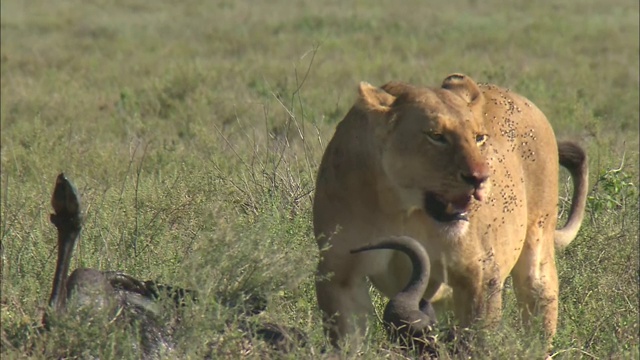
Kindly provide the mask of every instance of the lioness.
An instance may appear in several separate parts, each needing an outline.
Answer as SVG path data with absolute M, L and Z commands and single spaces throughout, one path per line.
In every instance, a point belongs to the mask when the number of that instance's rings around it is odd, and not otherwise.
M 558 307 L 558 281 L 554 255 L 555 247 L 562 248 L 575 238 L 583 218 L 586 199 L 588 171 L 585 152 L 577 145 L 569 142 L 556 143 L 554 133 L 544 114 L 529 100 L 508 90 L 492 85 L 479 85 L 466 75 L 454 74 L 445 78 L 440 88 L 422 88 L 393 81 L 379 88 L 366 83 L 359 84 L 359 99 L 339 125 L 325 152 L 318 172 L 313 211 L 314 230 L 321 253 L 316 284 L 317 299 L 333 344 L 348 335 L 363 334 L 367 315 L 373 310 L 365 277 L 390 299 L 406 285 L 411 273 L 411 264 L 403 253 L 386 250 L 350 254 L 350 250 L 375 242 L 379 238 L 404 235 L 418 239 L 431 257 L 432 273 L 424 299 L 433 300 L 441 284 L 446 283 L 452 289 L 455 315 L 463 327 L 480 318 L 490 324 L 500 318 L 502 285 L 510 273 L 525 323 L 533 315 L 541 315 L 546 335 L 550 341 L 556 330 Z M 559 163 L 569 169 L 574 181 L 574 191 L 568 223 L 557 231 Z

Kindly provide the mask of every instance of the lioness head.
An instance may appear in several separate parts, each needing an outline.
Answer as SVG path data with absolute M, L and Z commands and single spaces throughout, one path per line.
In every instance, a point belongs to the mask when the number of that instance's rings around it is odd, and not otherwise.
M 406 208 L 417 207 L 424 209 L 427 214 L 439 223 L 464 225 L 468 220 L 468 214 L 474 200 L 481 201 L 486 197 L 489 186 L 489 167 L 484 154 L 488 136 L 482 119 L 483 95 L 477 84 L 467 76 L 454 74 L 447 77 L 440 88 L 434 89 L 420 88 L 400 83 L 389 83 L 379 88 L 366 83 L 360 83 L 358 107 L 366 113 L 379 145 L 382 166 L 385 173 L 398 190 Z

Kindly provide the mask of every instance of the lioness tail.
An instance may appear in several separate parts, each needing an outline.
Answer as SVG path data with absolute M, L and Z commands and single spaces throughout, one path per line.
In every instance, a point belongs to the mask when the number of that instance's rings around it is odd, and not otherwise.
M 588 188 L 588 169 L 587 156 L 585 152 L 578 144 L 568 141 L 558 141 L 559 163 L 569 171 L 573 180 L 573 192 L 571 206 L 567 223 L 561 228 L 556 230 L 554 235 L 556 249 L 561 250 L 568 246 L 576 236 L 579 230 L 584 217 Z

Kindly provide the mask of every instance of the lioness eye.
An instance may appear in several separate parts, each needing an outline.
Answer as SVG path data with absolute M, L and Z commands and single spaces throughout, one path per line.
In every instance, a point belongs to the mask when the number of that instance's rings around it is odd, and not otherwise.
M 428 131 L 425 132 L 426 136 L 427 134 L 428 139 L 435 143 L 439 145 L 445 144 L 448 142 L 447 141 L 444 135 L 440 133 Z
M 487 135 L 481 134 L 480 135 L 476 135 L 476 142 L 478 146 L 483 145 L 487 139 L 488 137 Z

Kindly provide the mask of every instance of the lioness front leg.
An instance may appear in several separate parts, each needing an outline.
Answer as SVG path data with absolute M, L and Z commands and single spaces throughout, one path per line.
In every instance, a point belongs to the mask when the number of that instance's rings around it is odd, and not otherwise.
M 479 269 L 474 272 L 474 276 L 459 277 L 453 276 L 451 286 L 453 290 L 454 310 L 456 316 L 459 321 L 461 326 L 467 327 L 482 319 L 482 326 L 495 326 L 499 321 L 501 317 L 502 305 L 502 284 L 497 274 L 487 271 L 483 274 L 483 270 Z
M 321 260 L 318 273 L 319 277 L 316 283 L 316 291 L 318 303 L 323 315 L 324 326 L 329 335 L 332 345 L 336 347 L 340 347 L 339 340 L 345 340 L 356 346 L 366 330 L 367 316 L 373 313 L 373 308 L 368 291 L 368 286 L 365 277 L 356 278 L 342 276 L 343 274 L 326 271 Z

